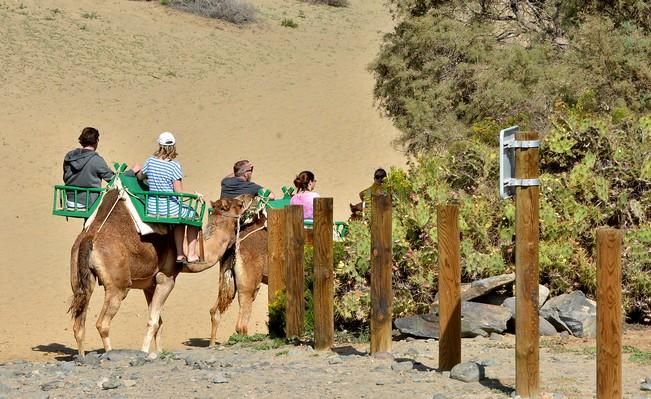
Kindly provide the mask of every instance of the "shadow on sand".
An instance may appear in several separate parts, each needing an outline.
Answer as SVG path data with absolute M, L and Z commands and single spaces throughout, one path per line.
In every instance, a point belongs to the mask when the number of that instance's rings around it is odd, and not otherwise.
M 32 347 L 32 351 L 41 352 L 49 354 L 55 354 L 54 359 L 61 361 L 71 361 L 78 352 L 76 348 L 72 348 L 59 343 L 52 343 L 45 345 L 39 345 Z M 104 349 L 92 351 L 99 354 L 104 353 Z M 87 353 L 90 351 L 86 351 Z
M 209 345 L 209 340 L 205 338 L 190 338 L 182 343 L 183 345 L 191 347 L 208 347 Z

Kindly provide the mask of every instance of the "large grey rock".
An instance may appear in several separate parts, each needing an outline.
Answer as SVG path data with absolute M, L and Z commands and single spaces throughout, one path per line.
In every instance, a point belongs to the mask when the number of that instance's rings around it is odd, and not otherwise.
M 556 331 L 563 332 L 572 333 L 572 331 L 567 325 L 560 317 L 557 310 L 543 307 L 540 311 L 540 316 L 552 325 L 553 325 Z
M 542 336 L 552 336 L 557 334 L 557 331 L 555 327 L 541 316 L 539 316 L 539 335 Z
M 212 351 L 191 351 L 182 357 L 185 361 L 187 365 L 196 369 L 202 369 L 209 368 L 213 366 L 217 363 L 219 359 L 217 355 Z
M 566 324 L 575 336 L 582 337 L 594 337 L 596 334 L 596 303 L 588 298 L 580 291 L 575 291 L 569 294 L 565 294 L 549 299 L 542 308 L 545 309 L 552 309 L 557 311 L 561 320 Z
M 461 336 L 467 338 L 475 337 L 479 335 L 483 336 L 487 336 L 492 332 L 502 333 L 506 328 L 506 323 L 511 317 L 510 311 L 500 306 L 469 302 L 463 302 L 461 310 L 462 316 Z M 439 319 L 437 314 L 433 313 L 423 315 L 419 315 L 396 319 L 395 322 L 396 327 L 404 334 L 427 338 L 439 338 Z
M 455 365 L 450 372 L 450 378 L 465 382 L 473 382 L 478 381 L 483 378 L 483 368 L 477 364 L 473 362 L 466 362 Z
M 112 350 L 104 354 L 99 358 L 105 359 L 109 361 L 120 361 L 134 359 L 143 359 L 147 357 L 147 353 L 138 350 L 122 349 L 117 350 Z
M 539 308 L 543 306 L 546 301 L 549 297 L 550 291 L 547 287 L 543 285 L 539 285 L 539 293 L 538 298 L 539 304 Z
M 513 283 L 515 280 L 515 273 L 495 276 L 475 281 L 471 283 L 462 284 L 460 296 L 462 302 L 471 300 L 484 295 L 506 285 Z M 430 308 L 431 312 L 438 306 L 439 300 L 439 293 L 437 292 L 433 303 Z

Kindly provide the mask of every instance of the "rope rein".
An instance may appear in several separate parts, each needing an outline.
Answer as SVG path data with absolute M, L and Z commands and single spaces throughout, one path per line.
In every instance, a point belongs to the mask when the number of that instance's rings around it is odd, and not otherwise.
M 97 234 L 99 233 L 111 214 L 117 204 L 122 198 L 121 193 L 122 195 L 122 191 L 121 189 L 118 193 L 118 195 L 115 202 L 114 203 L 98 229 L 95 234 Z

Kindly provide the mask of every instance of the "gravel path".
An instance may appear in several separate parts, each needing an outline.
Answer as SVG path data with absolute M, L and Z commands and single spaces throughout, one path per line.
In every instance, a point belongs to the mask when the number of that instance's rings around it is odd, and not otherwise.
M 0 398 L 145 398 L 154 397 L 213 398 L 426 398 L 508 398 L 514 395 L 514 336 L 497 337 L 463 339 L 463 362 L 477 362 L 485 375 L 480 381 L 465 383 L 450 377 L 450 372 L 437 372 L 438 344 L 433 340 L 403 340 L 394 342 L 392 354 L 367 355 L 368 344 L 340 344 L 332 351 L 317 352 L 305 345 L 283 345 L 279 347 L 271 340 L 237 344 L 216 349 L 194 348 L 177 352 L 163 352 L 156 360 L 147 359 L 141 352 L 133 350 L 115 350 L 107 354 L 90 353 L 81 361 L 76 360 L 35 363 L 19 360 L 0 365 Z M 577 340 L 558 337 L 541 341 L 541 388 L 544 398 L 593 398 L 595 389 L 595 373 L 594 352 Z M 651 392 L 640 390 L 651 375 L 651 367 L 630 362 L 625 354 L 624 359 L 624 398 L 651 398 Z

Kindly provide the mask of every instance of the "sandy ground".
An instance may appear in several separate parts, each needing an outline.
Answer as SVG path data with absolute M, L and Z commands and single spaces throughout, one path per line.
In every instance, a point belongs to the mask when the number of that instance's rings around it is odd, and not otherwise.
M 96 126 L 101 132 L 99 152 L 110 162 L 142 162 L 155 148 L 155 138 L 164 129 L 176 133 L 187 190 L 203 192 L 210 200 L 218 196 L 220 178 L 229 172 L 235 160 L 248 158 L 256 164 L 254 179 L 278 192 L 302 169 L 313 170 L 318 179 L 317 192 L 335 198 L 335 219 L 347 218 L 347 202 L 355 200 L 358 192 L 369 184 L 375 167 L 403 164 L 403 157 L 389 145 L 398 132 L 378 112 L 372 102 L 372 78 L 366 69 L 376 53 L 382 33 L 390 30 L 393 22 L 381 1 L 353 1 L 350 8 L 338 9 L 282 0 L 255 0 L 260 22 L 243 28 L 182 13 L 161 6 L 158 1 L 38 0 L 0 0 L 0 153 L 2 177 L 0 241 L 4 276 L 0 281 L 0 361 L 18 358 L 37 360 L 71 352 L 75 345 L 66 309 L 71 295 L 69 284 L 69 250 L 82 222 L 51 216 L 52 186 L 61 182 L 62 155 L 76 146 L 76 139 L 83 126 Z M 216 294 L 214 271 L 181 276 L 165 308 L 164 342 L 170 350 L 205 344 L 209 333 L 209 308 Z M 112 324 L 111 336 L 115 348 L 139 348 L 145 329 L 145 300 L 140 292 L 132 291 Z M 102 347 L 94 325 L 104 292 L 98 288 L 93 297 L 89 314 L 87 340 L 89 349 Z M 266 287 L 262 288 L 250 332 L 265 332 Z M 234 331 L 235 305 L 224 318 L 219 338 L 223 340 Z M 299 24 L 297 30 L 279 26 L 282 18 L 291 18 Z

